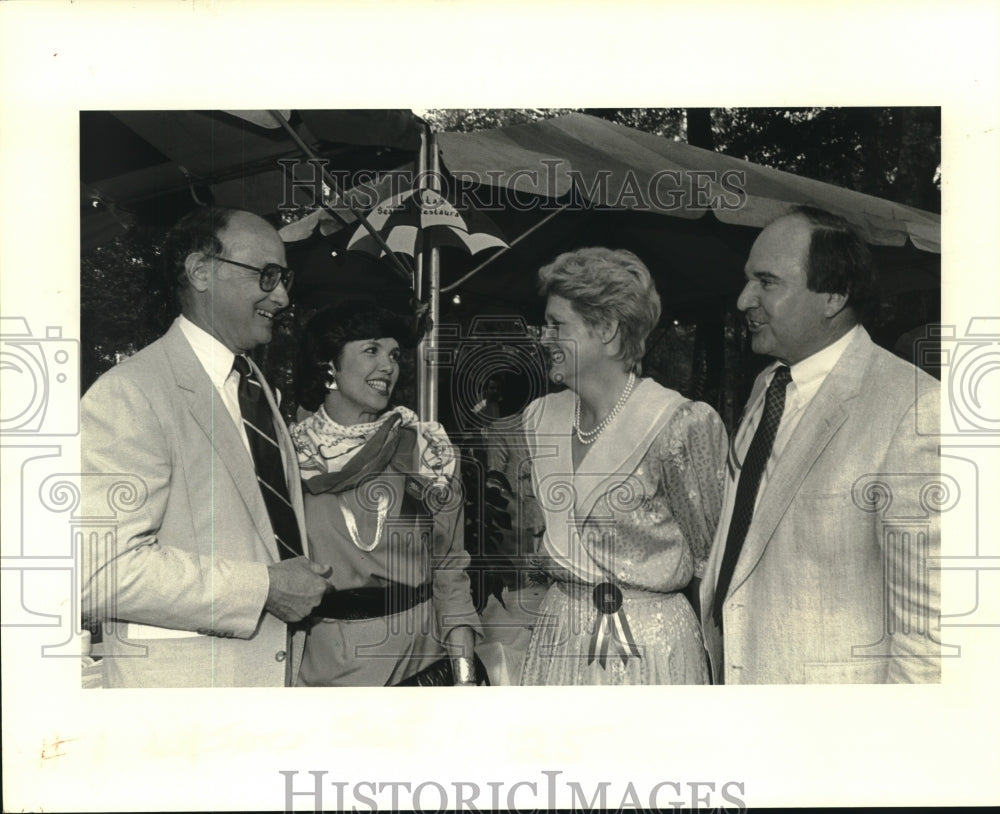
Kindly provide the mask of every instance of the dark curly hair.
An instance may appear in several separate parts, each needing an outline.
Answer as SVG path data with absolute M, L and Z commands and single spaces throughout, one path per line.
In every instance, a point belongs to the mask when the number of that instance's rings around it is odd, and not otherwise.
M 348 342 L 371 339 L 394 338 L 403 349 L 415 345 L 414 332 L 403 318 L 385 309 L 369 303 L 346 303 L 318 311 L 308 322 L 301 338 L 295 367 L 294 386 L 296 398 L 301 407 L 314 412 L 321 405 L 327 392 L 326 387 L 330 379 L 329 366 L 331 360 L 338 368 L 344 347 Z
M 198 208 L 181 218 L 168 233 L 164 243 L 162 255 L 166 289 L 170 297 L 172 306 L 178 311 L 182 310 L 186 290 L 188 285 L 185 267 L 186 258 L 195 251 L 217 256 L 224 248 L 217 234 L 225 229 L 234 214 L 241 211 L 233 208 L 212 205 Z

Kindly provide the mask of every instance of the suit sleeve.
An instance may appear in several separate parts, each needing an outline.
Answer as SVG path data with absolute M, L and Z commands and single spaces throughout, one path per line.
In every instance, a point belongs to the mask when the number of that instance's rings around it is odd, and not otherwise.
M 268 591 L 269 577 L 265 563 L 239 561 L 192 551 L 191 539 L 184 545 L 160 535 L 169 500 L 185 500 L 186 496 L 173 494 L 178 446 L 171 440 L 178 431 L 164 425 L 141 385 L 113 371 L 96 382 L 81 401 L 83 497 L 86 515 L 94 518 L 117 514 L 116 534 L 88 538 L 82 550 L 83 574 L 82 598 L 85 617 L 98 621 L 112 619 L 207 634 L 251 638 L 257 628 Z M 113 508 L 115 491 L 135 489 L 129 505 Z
M 933 505 L 940 480 L 939 438 L 935 435 L 918 435 L 915 412 L 919 412 L 922 426 L 939 426 L 939 390 L 930 387 L 898 425 L 891 441 L 886 461 L 886 470 L 894 504 L 888 519 L 884 511 L 877 515 L 877 534 L 883 553 L 890 644 L 887 680 L 892 683 L 932 683 L 940 680 L 940 573 L 937 564 L 940 553 L 940 514 Z M 925 529 L 911 525 L 908 535 L 886 524 L 901 516 L 926 519 Z

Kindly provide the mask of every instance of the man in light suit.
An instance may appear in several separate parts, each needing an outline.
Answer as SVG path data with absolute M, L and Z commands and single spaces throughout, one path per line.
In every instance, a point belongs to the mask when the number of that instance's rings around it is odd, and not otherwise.
M 163 337 L 101 376 L 81 401 L 83 493 L 89 517 L 117 515 L 116 537 L 84 541 L 82 598 L 85 618 L 104 621 L 104 680 L 107 687 L 289 686 L 301 655 L 301 633 L 292 636 L 289 625 L 305 618 L 330 587 L 323 568 L 300 555 L 305 539 L 296 455 L 270 391 L 257 367 L 247 360 L 265 400 L 280 455 L 270 457 L 279 480 L 286 513 L 281 516 L 295 550 L 281 556 L 274 526 L 280 525 L 263 495 L 241 407 L 241 380 L 234 361 L 272 338 L 274 316 L 287 306 L 291 279 L 281 238 L 266 221 L 248 212 L 210 206 L 183 218 L 169 235 L 163 254 L 182 313 Z M 136 488 L 131 501 L 114 498 L 117 483 Z
M 721 519 L 701 589 L 701 616 L 715 682 L 730 684 L 939 682 L 939 579 L 932 560 L 939 555 L 939 522 L 927 496 L 940 478 L 936 437 L 917 435 L 917 415 L 935 427 L 940 403 L 937 381 L 873 343 L 859 321 L 877 301 L 874 266 L 866 245 L 843 218 L 803 206 L 766 227 L 754 243 L 745 268 L 747 281 L 737 303 L 747 320 L 753 351 L 776 358 L 758 377 L 731 448 L 729 476 Z

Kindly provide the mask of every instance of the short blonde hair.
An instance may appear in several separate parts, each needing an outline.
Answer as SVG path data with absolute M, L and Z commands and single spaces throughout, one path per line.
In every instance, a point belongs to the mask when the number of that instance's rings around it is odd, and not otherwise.
M 564 253 L 538 271 L 538 289 L 542 296 L 555 295 L 565 298 L 588 325 L 594 328 L 604 322 L 617 320 L 621 342 L 619 357 L 631 371 L 640 372 L 646 339 L 658 322 L 661 312 L 660 298 L 646 265 L 631 251 L 592 247 Z

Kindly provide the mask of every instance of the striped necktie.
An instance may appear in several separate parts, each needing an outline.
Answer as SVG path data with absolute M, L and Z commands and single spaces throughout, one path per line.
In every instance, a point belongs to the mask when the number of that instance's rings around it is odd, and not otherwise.
M 713 617 L 718 627 L 722 631 L 722 608 L 753 514 L 759 487 L 784 409 L 786 387 L 791 380 L 789 367 L 782 365 L 776 369 L 765 395 L 765 402 L 761 419 L 747 452 L 741 472 L 728 532 L 726 546 L 719 573 L 713 607 Z
M 290 501 L 280 450 L 277 443 L 271 410 L 263 392 L 263 385 L 253 376 L 247 357 L 236 355 L 233 368 L 239 375 L 238 398 L 244 426 L 255 464 L 258 484 L 267 509 L 281 558 L 286 559 L 302 555 L 302 547 L 297 520 Z

